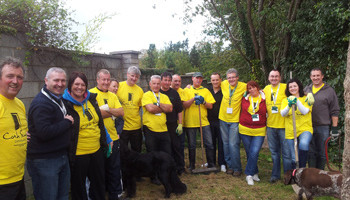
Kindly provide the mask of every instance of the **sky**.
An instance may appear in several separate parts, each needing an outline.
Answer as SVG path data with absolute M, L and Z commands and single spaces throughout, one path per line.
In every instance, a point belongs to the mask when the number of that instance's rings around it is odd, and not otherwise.
M 155 44 L 157 49 L 162 48 L 171 41 L 175 43 L 189 38 L 189 42 L 190 48 L 196 41 L 200 41 L 204 37 L 201 33 L 204 20 L 197 18 L 194 23 L 187 25 L 183 25 L 183 19 L 185 6 L 182 0 L 93 0 L 66 0 L 66 6 L 71 10 L 75 10 L 73 17 L 77 21 L 81 23 L 86 23 L 100 13 L 115 13 L 114 17 L 105 22 L 99 35 L 99 41 L 92 50 L 98 53 L 108 53 L 114 51 L 134 50 L 139 51 L 143 49 L 148 49 L 149 44 Z M 76 27 L 79 33 L 84 32 L 84 26 Z M 186 30 L 186 35 L 182 34 Z

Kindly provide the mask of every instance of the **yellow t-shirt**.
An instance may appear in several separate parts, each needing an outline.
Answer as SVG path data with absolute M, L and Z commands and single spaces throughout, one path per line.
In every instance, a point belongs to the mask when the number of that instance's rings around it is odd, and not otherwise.
M 184 101 L 184 97 L 185 99 L 184 94 L 184 89 L 181 88 L 180 87 L 177 91 L 180 97 L 181 101 Z
M 165 132 L 169 130 L 167 130 L 166 121 L 166 114 L 164 113 L 155 114 L 148 112 L 146 108 L 145 109 L 145 105 L 157 103 L 157 100 L 152 91 L 149 91 L 144 94 L 142 99 L 143 113 L 143 121 L 144 125 L 148 127 L 151 131 L 156 132 Z M 167 95 L 160 93 L 156 93 L 154 94 L 158 97 L 159 95 L 160 103 L 165 104 L 171 104 L 170 100 Z
M 84 113 L 83 115 L 83 110 L 82 106 L 73 105 L 75 110 L 79 115 L 80 119 L 79 130 L 78 142 L 77 146 L 76 155 L 83 155 L 95 153 L 100 147 L 100 131 L 98 123 L 99 121 L 99 117 L 90 101 L 86 101 L 88 102 L 87 108 L 88 107 L 86 111 L 86 104 L 84 104 L 85 115 Z
M 108 91 L 109 92 L 103 92 L 98 89 L 96 87 L 89 90 L 92 93 L 97 93 L 97 99 L 96 97 L 99 106 L 101 106 L 107 104 L 108 104 L 109 108 L 112 108 L 117 109 L 122 107 L 117 96 L 113 93 Z M 110 135 L 111 139 L 114 141 L 119 139 L 119 136 L 115 127 L 115 121 L 110 117 L 108 118 L 104 118 L 104 124 L 107 130 Z
M 241 108 L 241 101 L 244 94 L 247 88 L 246 87 L 246 83 L 240 82 L 237 83 L 237 86 L 235 91 L 232 96 L 230 102 L 230 86 L 232 92 L 235 88 L 236 87 L 232 87 L 227 80 L 226 80 L 221 83 L 221 88 L 223 96 L 219 112 L 219 119 L 226 122 L 233 123 L 238 123 L 239 121 L 240 114 Z
M 141 117 L 139 111 L 139 110 L 141 106 L 141 100 L 144 92 L 143 91 L 140 87 L 136 85 L 132 86 L 127 85 L 126 81 L 120 83 L 117 95 L 124 110 L 124 126 L 123 130 L 136 130 L 141 128 Z
M 274 102 L 271 94 L 271 85 L 267 85 L 263 90 L 265 94 L 266 98 L 266 106 L 268 115 L 267 120 L 267 127 L 274 128 L 285 128 L 285 121 L 284 123 L 285 118 L 281 116 L 280 112 L 281 110 L 281 103 L 284 98 L 286 98 L 285 92 L 286 88 L 286 84 L 284 83 L 280 83 L 279 86 L 279 90 L 277 86 L 272 88 L 273 89 L 274 99 L 276 97 L 275 103 Z M 276 95 L 277 90 L 278 90 L 277 99 Z M 274 109 L 274 111 L 271 110 Z
M 181 101 L 184 101 L 185 97 L 184 96 L 184 89 L 180 88 L 177 90 L 177 91 L 180 97 Z M 185 127 L 185 119 L 184 121 L 185 117 L 185 109 L 183 109 L 182 114 L 182 120 L 183 118 L 182 123 L 183 127 Z
M 266 126 L 259 128 L 252 128 L 246 127 L 240 124 L 239 125 L 239 133 L 244 135 L 253 136 L 265 136 L 266 134 Z
M 199 120 L 199 110 L 198 105 L 195 105 L 195 100 L 190 107 L 185 109 L 185 116 L 184 120 L 185 122 L 184 127 L 189 128 L 195 128 L 200 127 Z M 208 89 L 201 86 L 201 87 L 196 89 L 191 86 L 191 88 L 185 88 L 184 91 L 184 97 L 185 97 L 184 101 L 187 101 L 195 97 L 195 95 L 199 95 L 203 97 L 206 102 L 213 104 L 216 102 L 214 98 Z M 204 104 L 200 104 L 201 118 L 202 127 L 203 126 L 208 126 L 209 122 L 207 118 L 207 109 Z
M 324 82 L 321 86 L 322 87 L 316 88 L 315 88 L 313 84 L 312 88 L 312 93 L 315 94 L 324 86 Z
M 302 97 L 299 97 L 298 100 L 306 107 L 310 109 L 310 111 L 305 115 L 301 114 L 299 110 L 297 108 L 295 113 L 296 117 L 296 126 L 297 138 L 302 133 L 306 131 L 313 133 L 312 120 L 312 113 L 311 115 L 312 110 L 312 106 L 309 106 L 306 101 L 305 103 L 306 96 Z M 288 114 L 285 118 L 285 138 L 288 139 L 294 139 L 293 126 L 293 122 L 292 109 L 290 109 Z M 283 110 L 287 105 L 288 107 L 288 102 L 287 98 L 286 98 L 282 100 L 281 110 L 282 109 Z
M 16 98 L 12 100 L 5 97 L 0 94 L 0 161 L 0 185 L 10 184 L 22 180 L 24 175 L 24 167 L 26 158 L 27 140 L 27 136 L 26 134 L 28 130 L 25 109 L 24 105 L 20 99 Z

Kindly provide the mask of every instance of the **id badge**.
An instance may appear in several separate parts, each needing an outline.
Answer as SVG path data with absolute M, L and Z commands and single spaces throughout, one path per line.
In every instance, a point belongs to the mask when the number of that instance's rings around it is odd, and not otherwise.
M 227 112 L 228 114 L 232 114 L 233 112 L 233 108 L 227 108 Z
M 276 106 L 272 106 L 272 109 L 271 110 L 273 114 L 278 113 L 278 107 Z
M 253 114 L 252 117 L 252 121 L 254 122 L 259 121 L 259 115 L 257 114 Z
M 158 116 L 161 116 L 161 113 L 157 113 L 154 115 Z

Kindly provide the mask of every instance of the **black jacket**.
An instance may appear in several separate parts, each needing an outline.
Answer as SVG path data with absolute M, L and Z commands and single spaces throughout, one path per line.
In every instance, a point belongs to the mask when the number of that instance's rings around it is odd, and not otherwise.
M 73 167 L 76 155 L 76 151 L 77 147 L 79 132 L 80 123 L 80 119 L 79 115 L 74 109 L 74 104 L 68 100 L 64 100 L 65 106 L 66 104 L 67 113 L 73 117 L 74 121 L 73 128 L 72 126 L 71 133 L 72 135 L 69 150 L 69 159 L 71 167 L 72 169 Z M 98 125 L 100 130 L 101 137 L 100 135 L 100 144 L 103 151 L 107 151 L 108 147 L 106 139 L 106 133 L 105 128 L 100 110 L 96 99 L 97 95 L 98 94 L 90 93 L 90 96 L 88 101 L 90 101 L 99 117 L 99 121 Z
M 72 124 L 70 120 L 64 118 L 63 114 L 59 107 L 43 94 L 40 91 L 36 96 L 31 103 L 28 114 L 28 123 L 29 133 L 31 134 L 31 138 L 28 144 L 27 151 L 27 157 L 33 159 L 42 158 L 40 159 L 54 158 L 62 155 L 67 154 L 70 141 L 70 129 Z M 59 103 L 56 98 L 52 96 L 45 86 L 43 88 L 46 93 L 53 99 L 58 103 Z

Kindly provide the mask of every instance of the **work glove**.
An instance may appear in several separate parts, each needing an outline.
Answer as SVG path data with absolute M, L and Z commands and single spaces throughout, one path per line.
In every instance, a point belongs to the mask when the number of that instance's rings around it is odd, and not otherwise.
M 108 104 L 105 104 L 99 107 L 101 109 L 99 110 L 109 111 L 110 110 Z
M 297 101 L 297 98 L 294 96 L 290 96 L 286 99 L 288 99 L 288 107 L 292 107 L 292 105 L 295 105 Z
M 334 141 L 338 139 L 339 135 L 339 131 L 337 126 L 332 126 L 331 129 L 331 133 L 330 133 L 332 141 Z
M 195 104 L 198 105 L 203 104 L 205 102 L 203 97 L 199 95 L 195 96 L 194 100 L 195 98 Z
M 315 101 L 314 97 L 312 93 L 308 93 L 307 95 L 307 99 L 306 97 L 305 102 L 307 102 L 309 106 L 313 105 Z
M 183 128 L 182 124 L 178 124 L 176 131 L 176 132 L 179 137 L 183 132 Z

